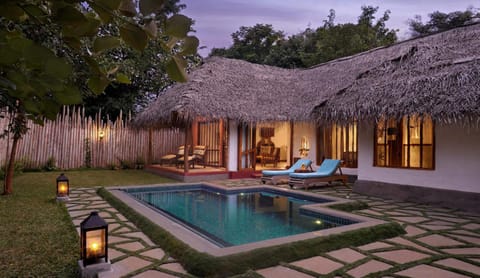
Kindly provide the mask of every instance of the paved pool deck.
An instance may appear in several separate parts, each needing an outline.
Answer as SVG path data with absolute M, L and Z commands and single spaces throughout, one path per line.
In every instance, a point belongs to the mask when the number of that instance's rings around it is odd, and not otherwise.
M 343 198 L 347 197 L 368 203 L 369 209 L 354 212 L 360 215 L 397 222 L 405 227 L 406 235 L 375 242 L 362 246 L 344 248 L 326 253 L 321 253 L 311 258 L 282 264 L 268 268 L 255 270 L 256 274 L 267 278 L 294 277 L 431 277 L 437 278 L 480 277 L 480 214 L 470 213 L 451 209 L 419 204 L 389 200 L 352 193 L 350 188 L 338 185 L 314 188 L 308 191 Z M 115 209 L 96 194 L 96 190 L 91 188 L 73 188 L 70 195 L 71 199 L 66 205 L 73 222 L 79 233 L 79 223 L 95 210 L 109 223 L 109 258 L 112 263 L 112 271 L 100 273 L 99 278 L 133 277 L 138 278 L 161 277 L 195 277 L 185 271 L 181 264 L 165 252 Z M 230 187 L 261 184 L 258 179 L 214 181 L 214 183 Z

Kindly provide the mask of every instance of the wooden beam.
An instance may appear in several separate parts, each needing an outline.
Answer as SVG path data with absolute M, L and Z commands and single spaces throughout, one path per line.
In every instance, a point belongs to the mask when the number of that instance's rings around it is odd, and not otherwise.
M 189 128 L 190 128 L 189 124 L 186 124 L 185 129 L 185 135 L 184 152 L 184 172 L 187 173 L 188 173 L 189 169 L 188 164 L 188 157 L 189 151 L 188 146 L 189 132 Z

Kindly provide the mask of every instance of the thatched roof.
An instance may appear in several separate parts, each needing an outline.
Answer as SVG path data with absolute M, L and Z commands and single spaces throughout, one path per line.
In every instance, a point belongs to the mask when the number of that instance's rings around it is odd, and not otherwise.
M 192 72 L 187 83 L 177 84 L 163 94 L 143 112 L 136 117 L 135 123 L 140 126 L 155 126 L 188 122 L 198 117 L 214 119 L 226 118 L 244 122 L 291 121 L 347 122 L 353 119 L 377 119 L 382 116 L 390 116 L 399 117 L 412 114 L 429 114 L 436 120 L 447 121 L 469 118 L 480 119 L 480 24 L 452 30 L 422 38 L 406 41 L 387 47 L 372 50 L 349 57 L 339 59 L 304 70 L 292 70 L 249 63 L 244 61 L 215 57 L 207 59 L 204 64 Z
M 300 118 L 304 112 L 303 107 L 296 106 L 301 103 L 295 95 L 295 71 L 274 67 L 249 63 L 244 61 L 214 57 L 205 60 L 204 64 L 194 70 L 190 75 L 188 83 L 178 83 L 164 93 L 144 111 L 136 117 L 135 121 L 138 125 L 145 126 L 171 123 L 173 121 L 191 121 L 199 116 L 214 119 L 232 119 L 244 122 L 271 121 L 282 121 Z M 310 105 L 308 111 L 310 112 L 314 105 Z M 171 117 L 173 113 L 176 117 Z
M 478 125 L 480 121 L 480 23 L 428 36 L 399 43 L 389 47 L 357 55 L 348 60 L 353 66 L 364 60 L 378 59 L 381 63 L 374 67 L 367 68 L 355 76 L 355 81 L 336 93 L 332 97 L 315 108 L 312 116 L 319 122 L 347 122 L 353 119 L 366 120 L 379 120 L 382 116 L 400 118 L 407 115 L 430 115 L 437 123 L 444 124 L 459 122 Z M 396 55 L 391 57 L 392 50 Z

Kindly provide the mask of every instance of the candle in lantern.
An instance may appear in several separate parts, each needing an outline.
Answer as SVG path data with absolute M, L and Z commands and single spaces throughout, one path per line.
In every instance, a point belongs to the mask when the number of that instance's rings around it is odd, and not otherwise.
M 95 231 L 91 231 L 87 232 L 87 242 L 86 240 L 87 252 L 86 257 L 89 258 L 97 258 L 103 256 L 104 256 L 104 252 L 103 247 L 104 249 L 104 243 L 103 239 L 105 236 L 105 231 L 103 230 L 93 230 Z
M 100 244 L 97 242 L 92 242 L 87 250 L 87 257 L 97 257 L 98 254 L 100 249 Z
M 63 182 L 59 184 L 59 193 L 62 194 L 66 194 L 67 192 L 67 187 L 65 183 Z

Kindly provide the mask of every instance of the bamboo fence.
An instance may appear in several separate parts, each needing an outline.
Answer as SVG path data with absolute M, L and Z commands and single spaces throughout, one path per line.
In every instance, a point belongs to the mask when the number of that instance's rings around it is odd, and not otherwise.
M 154 163 L 160 160 L 160 157 L 168 153 L 176 153 L 179 145 L 184 143 L 184 131 L 177 129 L 135 129 L 128 126 L 132 115 L 121 115 L 114 121 L 107 119 L 102 121 L 100 112 L 95 118 L 85 117 L 83 108 L 75 108 L 71 109 L 67 107 L 57 117 L 55 121 L 46 120 L 43 126 L 28 122 L 28 132 L 19 142 L 16 154 L 16 161 L 22 161 L 25 167 L 33 169 L 44 167 L 49 159 L 54 159 L 58 168 L 65 169 L 71 169 L 85 167 L 101 168 L 117 166 L 124 164 L 134 165 L 138 163 Z M 0 138 L 0 164 L 5 165 L 11 146 L 11 137 Z M 8 125 L 9 118 L 6 116 L 0 119 L 0 128 L 5 129 Z

